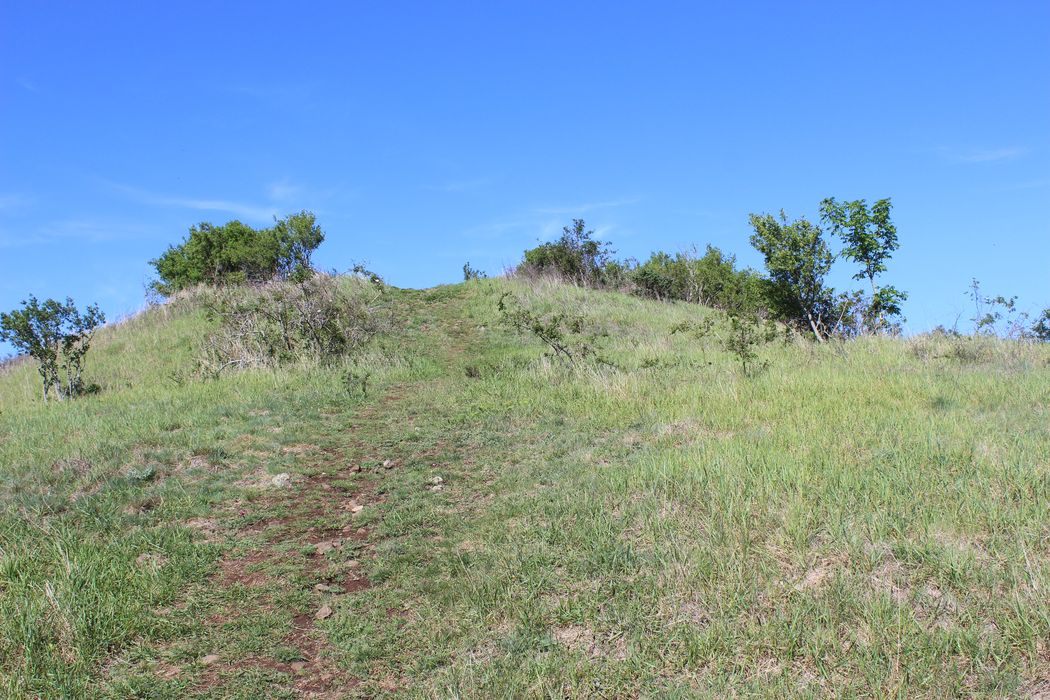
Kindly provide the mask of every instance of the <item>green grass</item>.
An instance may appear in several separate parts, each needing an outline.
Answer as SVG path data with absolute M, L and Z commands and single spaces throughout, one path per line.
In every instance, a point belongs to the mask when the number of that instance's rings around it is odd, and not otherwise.
M 231 374 L 213 382 L 192 378 L 194 345 L 209 323 L 190 303 L 154 310 L 103 333 L 89 358 L 88 379 L 103 385 L 101 394 L 47 407 L 39 402 L 32 366 L 19 366 L 0 373 L 0 685 L 10 697 L 294 697 L 316 678 L 356 679 L 329 690 L 350 696 L 489 697 L 955 696 L 1023 697 L 1050 683 L 1050 355 L 1046 348 L 986 339 L 862 339 L 840 347 L 778 342 L 760 350 L 770 369 L 749 380 L 715 337 L 698 340 L 669 329 L 711 311 L 553 285 L 488 280 L 424 291 L 390 290 L 387 301 L 398 323 L 356 362 L 373 372 L 368 395 L 346 390 L 342 366 Z M 589 317 L 610 366 L 586 364 L 572 370 L 543 357 L 543 345 L 500 326 L 495 302 L 508 290 L 537 310 L 571 308 Z M 312 543 L 344 528 L 365 527 L 368 537 L 317 557 Z M 323 604 L 333 609 L 313 643 L 295 630 Z M 356 592 L 313 588 L 350 572 L 372 584 Z M 254 486 L 281 471 L 299 475 L 287 493 Z M 357 516 L 340 507 L 347 497 L 368 503 Z

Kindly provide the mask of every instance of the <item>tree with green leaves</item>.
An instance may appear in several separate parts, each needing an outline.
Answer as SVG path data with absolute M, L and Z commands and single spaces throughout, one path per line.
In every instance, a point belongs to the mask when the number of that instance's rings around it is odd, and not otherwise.
M 772 312 L 780 319 L 797 326 L 808 327 L 818 341 L 823 342 L 828 333 L 834 290 L 826 284 L 826 277 L 834 261 L 834 257 L 820 227 L 802 217 L 789 223 L 786 214 L 781 210 L 779 220 L 768 214 L 750 214 L 750 221 L 755 233 L 750 238 L 752 244 L 764 257 L 770 285 L 767 293 Z
M 191 228 L 188 237 L 179 245 L 169 247 L 165 253 L 150 262 L 160 278 L 151 285 L 155 290 L 166 296 L 183 289 L 202 284 L 215 285 L 265 281 L 276 277 L 300 282 L 312 274 L 311 255 L 325 238 L 313 212 L 302 211 L 279 220 L 271 228 L 255 229 L 237 220 L 218 226 L 205 222 Z
M 84 392 L 82 376 L 84 359 L 89 349 L 94 330 L 104 322 L 104 315 L 96 305 L 90 305 L 82 312 L 78 310 L 72 299 L 67 297 L 65 304 L 50 298 L 41 303 L 32 295 L 21 303 L 23 308 L 0 314 L 0 339 L 9 342 L 19 351 L 37 360 L 43 385 L 43 399 L 47 401 L 53 387 L 57 398 L 72 398 Z
M 313 213 L 304 210 L 276 221 L 272 231 L 276 246 L 276 276 L 294 281 L 301 281 L 313 274 L 312 255 L 324 240 L 324 234 Z
M 1014 339 L 1039 338 L 1040 328 L 1038 322 L 1030 328 L 1028 324 L 1030 315 L 1017 307 L 1018 296 L 1007 297 L 1002 295 L 990 296 L 983 294 L 979 280 L 973 278 L 967 294 L 974 304 L 975 314 L 971 319 L 974 325 L 974 335 L 984 335 L 999 336 Z
M 1050 306 L 1042 311 L 1041 315 L 1036 320 L 1030 330 L 1030 334 L 1037 340 L 1044 342 L 1050 342 Z
M 708 245 L 705 254 L 700 256 L 695 248 L 689 252 L 680 252 L 673 256 L 661 251 L 652 253 L 649 259 L 631 270 L 630 276 L 636 294 L 658 299 L 686 301 L 723 309 L 754 309 L 761 305 L 761 277 L 751 269 L 737 269 L 735 256 L 725 254 L 718 248 Z
M 469 261 L 463 265 L 463 280 L 468 281 L 485 279 L 489 276 L 484 272 L 476 268 L 472 267 Z
M 907 294 L 889 285 L 878 286 L 875 278 L 887 270 L 886 263 L 898 247 L 897 230 L 890 218 L 892 204 L 889 198 L 879 199 L 869 208 L 864 199 L 841 202 L 826 197 L 820 204 L 821 219 L 844 244 L 841 255 L 859 264 L 861 268 L 853 277 L 858 280 L 868 280 L 872 291 L 872 297 L 865 321 L 869 331 L 876 332 L 884 330 L 888 325 L 887 319 L 901 316 L 901 303 L 907 299 Z
M 600 286 L 606 266 L 611 262 L 611 253 L 608 244 L 594 239 L 594 231 L 586 229 L 584 219 L 574 219 L 572 226 L 565 226 L 561 236 L 555 241 L 544 243 L 536 247 L 525 251 L 523 261 L 518 268 L 519 272 L 532 273 L 545 273 L 552 272 L 570 281 L 587 286 Z

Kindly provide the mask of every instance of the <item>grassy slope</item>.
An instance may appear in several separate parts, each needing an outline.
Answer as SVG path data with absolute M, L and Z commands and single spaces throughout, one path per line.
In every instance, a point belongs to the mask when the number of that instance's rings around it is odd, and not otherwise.
M 290 697 L 299 692 L 459 696 L 666 696 L 871 694 L 920 696 L 1025 694 L 1050 678 L 1050 365 L 1047 350 L 991 344 L 986 359 L 918 358 L 902 340 L 864 340 L 840 350 L 803 345 L 766 348 L 771 370 L 747 381 L 713 341 L 702 343 L 667 330 L 704 310 L 568 288 L 488 281 L 421 292 L 393 292 L 400 327 L 358 363 L 374 373 L 367 397 L 343 389 L 340 368 L 233 374 L 215 383 L 181 380 L 206 321 L 194 312 L 157 310 L 101 337 L 89 373 L 105 389 L 99 396 L 48 408 L 35 403 L 35 377 L 26 365 L 0 375 L 0 673 L 11 696 Z M 627 369 L 566 371 L 540 359 L 541 349 L 496 325 L 495 302 L 507 288 L 541 306 L 580 308 L 610 332 L 606 353 Z M 363 526 L 364 541 L 317 557 L 315 532 L 338 531 Z M 331 572 L 354 569 L 371 587 L 354 592 L 314 590 Z M 328 643 L 320 648 L 295 626 L 322 604 L 335 613 L 317 624 Z M 287 493 L 255 488 L 262 475 L 287 471 L 304 475 Z M 350 496 L 369 505 L 355 517 L 339 506 Z M 327 677 L 359 679 L 355 688 Z

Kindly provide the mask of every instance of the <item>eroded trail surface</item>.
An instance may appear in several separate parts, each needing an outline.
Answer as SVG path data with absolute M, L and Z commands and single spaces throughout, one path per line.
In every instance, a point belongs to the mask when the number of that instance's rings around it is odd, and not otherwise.
M 473 462 L 462 451 L 464 426 L 454 427 L 443 407 L 451 388 L 463 384 L 463 359 L 470 330 L 453 324 L 452 333 L 426 345 L 431 363 L 420 380 L 386 384 L 348 408 L 333 407 L 311 434 L 301 434 L 280 450 L 293 466 L 287 473 L 264 469 L 239 481 L 241 497 L 222 504 L 211 517 L 188 523 L 224 548 L 209 584 L 194 589 L 164 614 L 177 621 L 170 644 L 149 651 L 149 667 L 176 696 L 219 698 L 297 697 L 314 698 L 368 697 L 405 692 L 412 682 L 398 668 L 410 659 L 397 659 L 399 631 L 411 624 L 412 606 L 394 582 L 399 565 L 418 566 L 415 549 L 433 536 L 426 522 L 435 509 L 447 511 L 448 482 Z M 398 500 L 393 522 L 385 523 L 390 498 Z M 376 549 L 386 549 L 385 562 L 377 567 Z M 417 335 L 422 338 L 437 331 L 424 325 Z M 399 548 L 408 559 L 399 562 Z
M 331 392 L 323 403 L 288 392 L 264 406 L 238 406 L 218 497 L 188 525 L 215 544 L 197 566 L 208 581 L 178 588 L 141 645 L 123 650 L 104 674 L 112 698 L 633 697 L 1043 697 L 1048 681 L 1046 413 L 1045 385 L 1022 372 L 945 372 L 893 345 L 859 346 L 846 358 L 807 346 L 778 348 L 770 373 L 749 379 L 717 348 L 669 331 L 692 318 L 695 309 L 561 287 L 532 291 L 491 280 L 462 287 L 397 293 L 398 322 L 370 366 L 354 368 L 357 393 Z M 539 343 L 500 326 L 496 306 L 507 288 L 552 312 L 590 303 L 616 363 L 568 367 L 544 357 Z
M 238 591 L 236 602 L 209 616 L 209 623 L 219 628 L 251 630 L 258 640 L 268 639 L 270 644 L 240 658 L 207 657 L 207 671 L 197 683 L 196 691 L 221 695 L 228 679 L 250 677 L 267 686 L 265 694 L 276 695 L 282 688 L 310 698 L 343 697 L 365 681 L 342 668 L 321 624 L 333 617 L 346 599 L 372 587 L 367 572 L 375 544 L 372 511 L 385 499 L 379 484 L 395 475 L 401 460 L 395 453 L 380 453 L 367 443 L 351 440 L 338 447 L 301 446 L 301 473 L 279 480 L 251 502 L 234 502 L 231 515 L 243 523 L 236 531 L 237 546 L 223 558 L 212 583 L 220 591 Z M 404 399 L 406 386 L 389 390 L 381 399 L 359 410 L 347 432 L 370 434 L 383 430 L 383 411 Z M 395 683 L 385 682 L 392 691 Z

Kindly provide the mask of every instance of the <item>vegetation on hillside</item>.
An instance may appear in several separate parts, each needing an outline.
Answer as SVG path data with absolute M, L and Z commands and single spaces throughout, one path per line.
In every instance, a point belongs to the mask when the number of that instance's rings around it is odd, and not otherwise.
M 38 399 L 29 365 L 9 367 L 0 376 L 0 500 L 0 681 L 10 696 L 288 697 L 309 690 L 353 697 L 725 695 L 804 697 L 816 694 L 996 697 L 1029 691 L 1046 674 L 1045 641 L 1050 634 L 1047 479 L 1050 348 L 984 336 L 864 337 L 838 348 L 794 339 L 757 346 L 755 362 L 770 366 L 748 378 L 723 342 L 733 330 L 715 310 L 542 281 L 478 280 L 422 292 L 387 288 L 377 302 L 392 320 L 367 343 L 334 364 L 304 361 L 225 374 L 217 381 L 191 376 L 201 338 L 221 327 L 207 312 L 208 292 L 189 294 L 97 334 L 93 375 L 103 391 L 79 401 L 46 406 Z M 593 341 L 607 363 L 552 361 L 542 340 L 503 323 L 497 304 L 508 295 L 535 320 L 573 309 L 568 341 Z M 353 373 L 371 375 L 367 394 L 346 384 Z M 670 332 L 710 317 L 706 334 Z
M 85 357 L 90 347 L 93 331 L 106 320 L 97 305 L 88 306 L 83 312 L 79 310 L 72 299 L 67 297 L 65 303 L 50 298 L 42 302 L 32 295 L 21 303 L 23 308 L 0 314 L 0 341 L 10 342 L 15 348 L 36 361 L 38 372 L 42 380 L 42 398 L 46 403 L 53 390 L 57 398 L 73 398 L 85 392 L 86 388 L 83 379 Z
M 293 363 L 329 363 L 338 362 L 366 345 L 385 323 L 380 313 L 380 305 L 385 287 L 382 282 L 352 278 L 343 279 L 328 274 L 315 274 L 298 281 L 275 280 L 250 287 L 227 287 L 198 290 L 196 297 L 211 319 L 218 322 L 216 329 L 204 337 L 199 360 L 201 369 L 211 376 L 231 367 L 241 368 L 276 367 Z
M 629 291 L 658 299 L 687 301 L 721 309 L 739 321 L 747 315 L 746 327 L 753 327 L 764 319 L 776 319 L 822 342 L 830 338 L 847 338 L 863 333 L 899 333 L 906 293 L 891 285 L 881 284 L 876 279 L 887 270 L 887 262 L 898 248 L 897 231 L 890 218 L 891 201 L 882 198 L 869 207 L 865 200 L 840 202 L 830 197 L 820 203 L 821 220 L 842 244 L 837 252 L 822 228 L 802 218 L 789 222 L 783 210 L 779 216 L 751 214 L 750 221 L 754 232 L 750 242 L 763 256 L 767 274 L 735 268 L 735 257 L 709 245 L 705 254 L 654 252 L 646 262 L 614 260 L 609 242 L 596 240 L 582 219 L 575 219 L 572 227 L 565 227 L 559 239 L 526 250 L 516 272 L 527 276 L 553 275 L 567 282 L 595 288 Z M 833 264 L 840 258 L 855 262 L 860 268 L 853 279 L 868 281 L 871 293 L 860 291 L 837 292 L 826 281 Z
M 157 272 L 158 277 L 152 288 L 164 296 L 202 284 L 214 285 L 250 282 L 264 282 L 274 278 L 300 280 L 310 275 L 312 253 L 325 239 L 313 213 L 303 211 L 278 220 L 271 228 L 255 229 L 235 220 L 219 226 L 204 222 L 191 228 L 187 237 L 181 244 L 171 246 L 160 256 L 150 262 Z
M 426 290 L 394 289 L 360 266 L 344 277 L 312 270 L 309 255 L 323 238 L 311 214 L 294 215 L 266 230 L 203 224 L 155 262 L 166 301 L 122 323 L 99 328 L 100 313 L 35 301 L 1 319 L 5 329 L 49 330 L 41 347 L 62 348 L 62 333 L 92 341 L 91 391 L 76 401 L 42 402 L 33 364 L 0 366 L 0 693 L 13 697 L 285 698 L 313 694 L 332 697 L 619 697 L 1008 696 L 1040 693 L 1050 682 L 1050 473 L 1050 344 L 1050 309 L 1033 323 L 1007 298 L 972 289 L 974 333 L 944 329 L 907 339 L 894 334 L 903 294 L 881 280 L 897 242 L 887 203 L 824 201 L 822 219 L 842 250 L 806 219 L 751 217 L 765 272 L 737 269 L 734 257 L 709 246 L 703 255 L 654 253 L 645 263 L 622 261 L 578 219 L 558 239 L 526 251 L 515 276 L 493 280 L 466 264 L 463 284 Z M 833 291 L 825 275 L 839 258 L 855 263 L 870 291 Z M 73 329 L 29 322 L 50 308 Z

